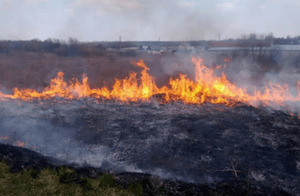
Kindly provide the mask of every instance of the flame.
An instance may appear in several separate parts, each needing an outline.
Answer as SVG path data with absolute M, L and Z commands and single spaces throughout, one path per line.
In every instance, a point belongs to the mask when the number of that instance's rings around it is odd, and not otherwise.
M 34 89 L 22 89 L 14 88 L 11 95 L 0 92 L 0 100 L 7 99 L 19 99 L 27 101 L 35 99 L 48 99 L 57 97 L 61 97 L 67 99 L 77 99 L 90 97 L 100 99 L 109 99 L 118 100 L 124 102 L 146 101 L 158 94 L 163 94 L 163 101 L 166 102 L 179 100 L 185 103 L 200 104 L 207 102 L 217 104 L 225 104 L 231 106 L 241 102 L 255 106 L 260 104 L 267 105 L 275 104 L 282 105 L 286 102 L 300 102 L 300 79 L 297 83 L 297 95 L 293 96 L 290 92 L 287 84 L 280 85 L 275 83 L 270 83 L 265 87 L 263 91 L 256 91 L 252 94 L 248 93 L 246 89 L 241 88 L 230 82 L 223 71 L 220 77 L 216 72 L 218 68 L 213 68 L 205 66 L 202 59 L 192 57 L 192 61 L 195 65 L 195 79 L 193 80 L 182 74 L 177 78 L 170 78 L 169 84 L 161 87 L 157 86 L 153 77 L 148 73 L 149 69 L 143 60 L 133 63 L 142 69 L 140 73 L 131 72 L 125 79 L 116 79 L 112 89 L 105 87 L 92 89 L 89 85 L 87 76 L 83 75 L 81 82 L 75 79 L 68 83 L 64 79 L 64 72 L 58 72 L 57 77 L 51 80 L 49 86 L 40 92 Z
M 126 102 L 129 101 L 148 100 L 148 99 L 159 91 L 157 86 L 156 85 L 154 80 L 148 73 L 149 68 L 146 65 L 143 60 L 138 61 L 135 65 L 144 69 L 141 72 L 140 83 L 138 82 L 137 73 L 130 73 L 128 78 L 126 78 L 122 80 L 117 79 L 115 80 L 115 84 L 113 86 L 113 90 L 109 93 L 110 97 L 121 100 Z
M 17 140 L 19 141 L 16 141 L 16 145 L 20 147 L 24 147 L 25 145 L 25 143 L 21 141 Z
M 222 61 L 224 61 L 224 63 L 228 63 L 232 62 L 232 59 L 230 58 L 226 58 Z
M 10 138 L 7 136 L 0 136 L 0 139 L 3 140 L 8 140 Z

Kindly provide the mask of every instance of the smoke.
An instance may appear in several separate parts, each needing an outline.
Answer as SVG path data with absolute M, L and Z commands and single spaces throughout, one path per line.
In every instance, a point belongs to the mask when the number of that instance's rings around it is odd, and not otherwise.
M 75 37 L 81 40 L 88 41 L 102 40 L 113 41 L 117 40 L 121 34 L 123 40 L 136 40 L 134 41 L 146 40 L 187 40 L 218 39 L 218 34 L 221 34 L 221 39 L 232 38 L 236 38 L 243 34 L 254 32 L 266 34 L 272 32 L 277 36 L 285 36 L 289 35 L 294 36 L 298 34 L 299 19 L 299 2 L 292 0 L 286 2 L 278 1 L 262 2 L 257 0 L 253 1 L 239 1 L 229 0 L 225 2 L 221 2 L 216 0 L 209 1 L 183 0 L 176 1 L 168 0 L 164 0 L 157 2 L 151 2 L 144 0 L 114 0 L 110 1 L 106 0 L 102 1 L 91 0 L 57 1 L 39 0 L 25 1 L 10 0 L 10 1 L 0 1 L 0 9 L 1 15 L 0 20 L 4 30 L 0 32 L 1 39 L 30 39 L 37 38 L 42 39 L 53 38 L 66 39 L 69 37 Z
M 265 60 L 261 61 L 255 60 L 251 57 L 243 56 L 232 59 L 232 62 L 229 62 L 224 70 L 229 80 L 234 84 L 242 88 L 247 90 L 250 94 L 259 91 L 263 93 L 268 88 L 275 85 L 286 86 L 289 90 L 287 93 L 294 97 L 298 97 L 299 87 L 297 87 L 300 76 L 300 68 L 296 62 L 297 56 L 289 52 L 283 52 L 283 54 L 279 54 L 275 57 L 271 56 L 267 56 L 271 54 L 266 54 Z M 285 102 L 283 107 L 279 107 L 279 104 L 272 105 L 275 109 L 279 109 L 288 112 L 293 112 L 300 113 L 300 106 L 299 102 L 295 102 L 291 103 Z M 288 94 L 284 94 L 281 96 L 288 96 Z
M 232 139 L 235 135 L 236 143 L 240 143 L 240 137 L 251 138 L 245 135 L 246 124 L 251 123 L 258 124 L 259 117 L 250 107 L 238 108 L 233 108 L 222 105 L 215 105 L 205 104 L 199 107 L 178 102 L 161 105 L 153 98 L 150 103 L 119 104 L 110 102 L 100 103 L 94 99 L 68 100 L 58 98 L 51 100 L 25 102 L 18 100 L 0 101 L 0 142 L 22 146 L 39 152 L 46 156 L 53 157 L 63 162 L 80 166 L 92 166 L 110 170 L 116 172 L 138 172 L 149 173 L 166 178 L 173 178 L 189 182 L 208 183 L 219 181 L 226 177 L 213 174 L 212 170 L 207 173 L 201 173 L 214 164 L 214 169 L 224 169 L 230 164 L 226 153 L 211 148 L 223 149 L 223 143 L 213 142 L 217 138 L 221 138 L 220 134 L 231 129 L 235 134 L 227 138 Z M 295 87 L 295 83 L 299 77 L 297 65 L 287 62 L 280 65 L 281 61 L 277 59 L 276 63 L 271 66 L 254 61 L 249 58 L 237 58 L 226 64 L 223 57 L 206 52 L 199 54 L 204 60 L 205 65 L 213 68 L 221 63 L 225 64 L 217 74 L 224 70 L 229 80 L 236 85 L 249 89 L 262 88 L 270 81 L 280 83 L 286 82 Z M 164 86 L 170 76 L 175 77 L 180 73 L 186 74 L 192 79 L 196 70 L 190 56 L 179 52 L 172 55 L 149 55 L 145 60 L 150 68 L 150 74 L 155 76 Z M 113 64 L 108 67 L 102 66 L 95 60 L 98 65 L 91 70 L 95 75 L 109 77 L 116 75 L 109 75 L 110 71 L 128 72 L 132 69 L 139 69 L 127 62 L 123 64 Z M 274 106 L 274 108 L 286 111 L 300 112 L 299 103 L 286 103 L 285 108 Z M 86 62 L 83 60 L 76 66 L 59 67 L 67 71 L 71 70 L 76 74 L 87 70 L 87 66 L 83 68 L 79 66 Z M 40 70 L 44 75 L 51 74 L 50 68 Z M 212 151 L 221 153 L 216 160 L 210 153 Z M 236 149 L 231 142 L 228 146 Z M 124 59 L 120 59 L 116 62 L 124 62 Z M 263 130 L 255 126 L 254 130 Z M 102 63 L 107 61 L 100 57 Z M 256 143 L 250 139 L 249 144 Z M 260 112 L 266 112 L 262 108 Z M 101 67 L 100 71 L 95 68 Z M 254 134 L 252 129 L 249 133 Z
M 274 61 L 270 59 L 266 61 L 262 62 L 257 61 L 246 57 L 242 57 L 244 58 L 239 58 L 235 59 L 231 62 L 226 65 L 225 72 L 228 77 L 233 83 L 246 88 L 262 88 L 268 85 L 270 82 L 280 84 L 287 84 L 291 87 L 295 87 L 299 78 L 299 67 L 292 61 L 293 57 L 290 57 L 290 62 L 285 61 L 281 60 Z
M 165 56 L 159 59 L 157 64 L 159 65 L 154 72 L 153 75 L 157 76 L 157 79 L 162 78 L 165 80 L 164 84 L 165 86 L 170 78 L 171 77 L 178 77 L 179 74 L 183 74 L 188 76 L 190 79 L 194 78 L 195 68 L 194 64 L 191 61 L 191 56 L 183 53 L 174 53 L 176 54 L 172 55 Z M 151 74 L 151 70 L 150 68 L 150 72 Z
M 167 55 L 160 58 L 153 62 L 148 63 L 150 70 L 150 74 L 155 76 L 155 78 L 159 85 L 167 85 L 170 77 L 175 78 L 182 74 L 186 75 L 191 79 L 195 79 L 195 65 L 191 60 L 191 56 L 203 59 L 203 64 L 206 66 L 211 68 L 217 76 L 221 77 L 223 71 L 229 81 L 229 82 L 245 90 L 248 94 L 253 95 L 257 92 L 265 93 L 267 89 L 276 88 L 277 85 L 290 89 L 279 96 L 286 97 L 291 96 L 295 98 L 299 96 L 299 86 L 298 82 L 300 77 L 300 67 L 298 63 L 299 55 L 289 52 L 277 52 L 275 56 L 272 52 L 266 52 L 262 59 L 257 59 L 256 55 L 246 54 L 240 51 L 234 53 L 228 52 L 220 53 L 212 51 L 197 51 L 192 54 L 180 51 L 175 53 L 172 55 Z M 300 113 L 300 104 L 296 102 L 291 103 L 287 101 L 283 103 L 281 108 L 280 103 L 272 103 L 268 104 L 275 109 L 282 110 L 289 113 L 291 112 Z M 264 105 L 262 101 L 255 104 Z
M 95 0 L 83 1 L 78 0 L 73 5 L 71 9 L 73 10 L 65 27 L 61 29 L 59 36 L 63 36 L 67 32 L 73 36 L 82 39 L 88 34 L 90 35 L 89 40 L 117 40 L 120 35 L 123 40 L 134 40 L 138 41 L 143 40 L 156 40 L 160 39 L 165 40 L 205 39 L 210 38 L 211 32 L 218 32 L 217 26 L 208 14 L 204 6 L 197 9 L 193 6 L 194 2 L 176 2 L 168 0 L 164 0 L 159 2 L 139 1 L 93 1 Z M 77 28 L 79 21 L 83 24 L 87 24 L 88 28 Z M 98 27 L 103 27 L 95 35 Z M 209 3 L 205 2 L 205 7 L 210 6 Z M 94 20 L 91 18 L 99 18 L 99 20 Z
M 211 183 L 226 180 L 235 180 L 230 170 L 226 173 L 220 171 L 231 169 L 233 160 L 239 160 L 239 168 L 245 167 L 257 171 L 256 157 L 267 154 L 271 160 L 276 158 L 280 152 L 274 150 L 269 153 L 265 151 L 255 151 L 262 142 L 270 149 L 277 148 L 282 139 L 282 135 L 288 130 L 296 130 L 295 124 L 281 124 L 290 117 L 280 112 L 273 114 L 264 109 L 258 110 L 248 107 L 227 107 L 223 105 L 206 104 L 198 107 L 194 105 L 183 104 L 178 102 L 163 105 L 150 103 L 120 104 L 111 102 L 99 103 L 94 100 L 88 99 L 66 101 L 66 100 L 55 99 L 51 100 L 25 102 L 21 101 L 0 101 L 0 142 L 35 150 L 43 155 L 57 159 L 58 163 L 69 164 L 76 166 L 92 166 L 116 172 L 139 172 L 148 173 L 162 177 L 197 183 Z M 280 130 L 268 137 L 267 143 L 263 138 L 266 130 L 275 128 Z M 270 118 L 278 124 L 272 127 L 272 123 L 264 123 L 265 118 Z M 274 171 L 283 164 L 275 162 Z M 270 169 L 263 164 L 258 167 Z M 271 175 L 272 180 L 275 175 Z
M 190 171 L 178 170 L 174 169 L 170 164 L 172 159 L 179 159 L 178 168 L 184 168 L 180 165 L 185 164 L 186 159 L 192 160 L 195 152 L 190 152 L 186 155 L 181 155 L 182 152 L 178 150 L 169 153 L 170 149 L 178 148 L 178 146 L 174 146 L 177 140 L 184 140 L 189 136 L 184 136 L 179 127 L 173 123 L 173 118 L 180 114 L 186 114 L 195 113 L 194 109 L 189 106 L 185 109 L 172 105 L 168 105 L 163 108 L 157 105 L 148 104 L 136 106 L 113 104 L 106 104 L 96 103 L 91 100 L 80 100 L 67 102 L 58 100 L 52 100 L 48 101 L 21 102 L 11 101 L 0 101 L 0 142 L 23 147 L 37 151 L 46 156 L 54 158 L 58 160 L 57 164 L 65 163 L 77 166 L 89 166 L 100 167 L 115 172 L 137 172 L 150 173 L 165 178 L 174 178 L 190 182 L 207 182 L 208 178 L 204 176 L 192 175 Z M 157 164 L 163 160 L 163 164 Z
M 8 143 L 25 147 L 40 152 L 45 155 L 53 157 L 68 163 L 70 157 L 72 157 L 72 163 L 83 164 L 88 160 L 91 160 L 90 164 L 100 167 L 104 159 L 108 152 L 106 148 L 99 146 L 95 147 L 91 146 L 85 146 L 79 142 L 74 140 L 76 129 L 75 127 L 76 123 L 71 114 L 65 115 L 70 111 L 66 110 L 57 110 L 57 108 L 43 108 L 43 106 L 39 106 L 32 103 L 21 103 L 17 104 L 14 102 L 1 102 L 1 109 L 0 128 L 2 136 L 7 136 L 9 140 L 3 141 Z M 92 158 L 88 158 L 94 153 L 99 155 Z M 67 107 L 73 107 L 69 105 Z
M 217 121 L 211 120 L 209 126 L 205 124 L 209 110 L 204 112 L 195 106 L 178 104 L 162 106 L 156 102 L 135 107 L 115 104 L 100 104 L 90 100 L 66 102 L 58 99 L 54 100 L 25 102 L 21 101 L 0 101 L 0 142 L 22 146 L 39 152 L 46 156 L 50 156 L 64 162 L 81 166 L 89 165 L 118 172 L 141 172 L 150 173 L 167 178 L 175 178 L 190 182 L 205 182 L 210 183 L 221 179 L 212 175 L 199 173 L 201 166 L 203 171 L 210 167 L 210 148 L 207 136 L 217 131 L 225 124 L 215 125 Z M 76 37 L 82 40 L 116 40 L 121 35 L 123 40 L 188 40 L 217 39 L 219 33 L 222 33 L 222 38 L 238 36 L 252 31 L 266 33 L 273 32 L 280 35 L 296 34 L 299 22 L 298 17 L 291 17 L 287 24 L 285 18 L 273 11 L 282 5 L 279 1 L 272 6 L 268 3 L 262 4 L 257 1 L 243 5 L 235 1 L 218 3 L 218 1 L 179 1 L 165 0 L 152 2 L 144 0 L 139 1 L 115 0 L 111 1 L 79 0 L 67 5 L 56 2 L 33 0 L 22 9 L 15 1 L 6 1 L 0 4 L 0 21 L 4 26 L 0 34 L 5 39 L 23 39 L 56 37 L 61 38 Z M 103 57 L 88 60 L 79 58 L 67 59 L 52 57 L 52 61 L 39 61 L 40 65 L 31 65 L 22 58 L 19 62 L 11 61 L 2 66 L 1 88 L 27 87 L 43 89 L 59 70 L 66 72 L 66 82 L 73 77 L 79 78 L 86 72 L 93 87 L 101 87 L 103 80 L 112 85 L 114 78 L 125 78 L 132 67 L 127 59 L 111 59 Z M 284 56 L 277 57 L 268 62 L 257 62 L 250 58 L 232 58 L 233 62 L 225 63 L 222 57 L 205 52 L 194 54 L 203 58 L 205 65 L 212 67 L 226 64 L 218 73 L 224 70 L 229 81 L 251 92 L 264 89 L 269 83 L 288 84 L 293 95 L 297 94 L 296 84 L 300 77 L 298 57 Z M 150 74 L 154 76 L 159 86 L 166 85 L 170 77 L 177 77 L 181 72 L 194 80 L 195 68 L 189 55 L 178 52 L 173 55 L 148 56 L 145 60 L 150 68 Z M 276 105 L 271 107 L 285 111 L 300 112 L 300 103 L 285 103 L 284 108 Z M 226 165 L 220 166 L 227 157 L 220 156 L 220 160 L 215 167 L 223 170 Z M 281 9 L 284 13 L 299 12 L 297 8 Z M 199 119 L 199 113 L 205 113 L 203 119 Z M 228 126 L 236 122 L 228 120 Z M 199 163 L 193 164 L 196 156 Z M 284 29 L 279 23 L 288 25 Z M 195 124 L 201 128 L 193 130 Z M 247 7 L 256 8 L 249 12 Z M 217 151 L 224 148 L 220 145 Z M 216 132 L 215 139 L 220 136 Z M 261 12 L 266 17 L 261 17 Z M 199 153 L 203 149 L 207 150 Z

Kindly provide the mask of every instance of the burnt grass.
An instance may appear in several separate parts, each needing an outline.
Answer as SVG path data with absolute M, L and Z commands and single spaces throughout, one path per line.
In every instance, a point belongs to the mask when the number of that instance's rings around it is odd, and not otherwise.
M 196 105 L 186 105 L 178 102 L 165 104 L 160 104 L 154 100 L 149 103 L 131 103 L 127 104 L 111 102 L 104 103 L 87 100 L 68 101 L 56 100 L 34 101 L 17 105 L 15 101 L 1 102 L 0 123 L 1 136 L 9 136 L 8 140 L 1 140 L 0 151 L 0 160 L 6 161 L 11 167 L 12 172 L 19 172 L 27 168 L 40 170 L 46 167 L 59 167 L 63 165 L 75 169 L 76 175 L 94 178 L 98 178 L 105 173 L 112 175 L 114 186 L 131 187 L 142 187 L 144 195 L 294 195 L 298 195 L 300 191 L 300 120 L 284 112 L 263 107 L 257 108 L 240 104 L 239 106 L 229 107 L 223 105 L 205 104 L 200 106 Z M 35 133 L 41 133 L 47 135 L 40 143 L 35 142 Z M 16 147 L 15 140 L 20 140 L 25 143 L 24 147 Z M 98 146 L 105 147 L 105 151 L 94 151 Z M 58 136 L 56 132 L 69 132 Z M 78 149 L 82 149 L 81 153 L 77 153 Z M 54 139 L 58 143 L 51 143 Z M 14 105 L 13 111 L 9 110 Z M 69 151 L 64 150 L 69 146 Z

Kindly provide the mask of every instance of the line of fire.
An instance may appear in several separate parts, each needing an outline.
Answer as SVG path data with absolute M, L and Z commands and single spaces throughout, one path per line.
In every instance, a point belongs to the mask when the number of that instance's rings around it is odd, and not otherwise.
M 175 195 L 179 193 L 195 195 L 262 195 L 299 194 L 300 170 L 300 37 L 283 39 L 267 36 L 258 38 L 252 35 L 243 39 L 211 41 L 190 41 L 166 42 L 162 41 L 136 42 L 123 41 L 111 42 L 80 42 L 73 38 L 67 42 L 59 40 L 0 41 L 0 159 L 8 163 L 14 171 L 23 171 L 32 168 L 40 170 L 51 167 L 71 167 L 74 172 L 63 176 L 63 180 L 67 179 L 67 184 L 74 183 L 81 184 L 83 177 L 100 178 L 100 187 L 103 173 L 111 177 L 110 186 L 120 186 L 128 190 L 136 186 L 146 195 Z

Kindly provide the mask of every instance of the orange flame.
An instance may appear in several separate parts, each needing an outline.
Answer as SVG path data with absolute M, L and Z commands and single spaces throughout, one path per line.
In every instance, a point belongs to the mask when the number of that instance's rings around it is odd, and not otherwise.
M 232 62 L 232 59 L 230 58 L 225 58 L 224 61 L 224 63 L 228 63 Z
M 3 140 L 8 140 L 10 138 L 7 136 L 0 136 L 0 139 Z
M 25 145 L 25 143 L 21 141 L 16 141 L 16 145 L 20 147 L 24 147 Z
M 33 89 L 23 89 L 13 88 L 13 95 L 4 94 L 0 92 L 0 99 L 20 99 L 28 101 L 35 99 L 47 99 L 57 97 L 61 97 L 67 99 L 78 99 L 87 97 L 91 97 L 101 99 L 110 99 L 119 100 L 124 102 L 137 101 L 146 101 L 158 94 L 163 94 L 163 101 L 167 102 L 179 100 L 185 103 L 201 104 L 207 102 L 216 104 L 220 103 L 228 105 L 234 105 L 241 102 L 256 106 L 260 104 L 268 105 L 273 104 L 284 105 L 285 101 L 300 102 L 300 81 L 297 82 L 297 95 L 292 97 L 287 84 L 281 85 L 269 82 L 269 86 L 265 87 L 264 91 L 257 91 L 250 95 L 246 89 L 239 88 L 228 80 L 224 72 L 219 77 L 215 72 L 216 68 L 211 68 L 204 65 L 202 59 L 192 57 L 192 61 L 195 65 L 195 80 L 190 79 L 185 75 L 181 75 L 177 78 L 171 78 L 168 85 L 159 88 L 156 84 L 152 76 L 148 74 L 149 69 L 142 59 L 134 64 L 143 69 L 140 73 L 131 72 L 125 79 L 116 79 L 111 91 L 106 87 L 91 89 L 88 83 L 88 77 L 84 74 L 81 83 L 76 79 L 68 83 L 64 79 L 64 72 L 58 72 L 57 77 L 52 79 L 49 86 L 40 92 Z

